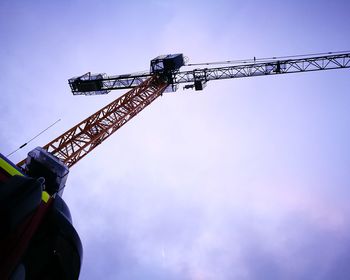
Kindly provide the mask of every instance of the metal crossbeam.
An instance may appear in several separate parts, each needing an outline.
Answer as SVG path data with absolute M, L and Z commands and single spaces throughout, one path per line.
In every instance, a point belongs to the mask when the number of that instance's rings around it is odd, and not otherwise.
M 110 78 L 103 81 L 103 83 L 104 87 L 108 89 L 113 88 L 126 89 L 135 87 L 139 85 L 151 76 L 150 74 L 140 74 L 138 75 L 121 75 L 112 77 L 108 77 Z

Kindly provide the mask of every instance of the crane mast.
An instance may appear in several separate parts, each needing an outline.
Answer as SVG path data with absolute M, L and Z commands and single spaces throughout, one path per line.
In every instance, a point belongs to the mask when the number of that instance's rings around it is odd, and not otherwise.
M 152 76 L 144 81 L 137 87 L 134 88 L 90 116 L 61 135 L 43 147 L 47 151 L 58 158 L 69 167 L 73 166 L 77 162 L 91 151 L 97 146 L 151 103 L 160 96 L 168 85 L 162 81 L 156 76 Z M 25 161 L 23 160 L 17 165 L 22 166 Z
M 163 93 L 168 84 L 159 80 L 156 76 L 152 76 L 133 89 L 115 100 L 63 134 L 44 146 L 44 149 L 58 157 L 70 167 L 86 155 L 98 145 L 131 119 Z

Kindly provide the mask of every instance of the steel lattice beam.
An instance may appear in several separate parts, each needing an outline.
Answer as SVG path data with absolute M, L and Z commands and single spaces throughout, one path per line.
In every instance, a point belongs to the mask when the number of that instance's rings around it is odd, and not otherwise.
M 168 85 L 159 81 L 157 77 L 153 76 L 125 94 L 84 120 L 55 139 L 43 147 L 45 149 L 63 161 L 69 167 L 71 167 L 112 134 L 121 127 L 162 94 L 165 89 Z
M 174 83 L 193 83 L 196 81 L 206 81 L 224 79 L 238 78 L 256 76 L 261 76 L 279 74 L 295 73 L 304 72 L 324 70 L 347 68 L 350 68 L 350 53 L 344 54 L 323 56 L 308 58 L 303 58 L 290 60 L 278 60 L 259 63 L 254 63 L 243 65 L 237 65 L 225 67 L 209 68 L 178 72 L 173 76 Z
M 103 81 L 103 83 L 104 87 L 108 89 L 115 88 L 120 88 L 118 89 L 124 88 L 126 89 L 135 87 L 139 85 L 144 81 L 150 77 L 150 74 L 143 74 L 136 76 L 130 75 L 130 78 L 126 75 L 122 76 L 110 77 L 110 78 Z
M 350 68 L 350 53 L 339 53 L 341 54 L 326 55 L 314 57 L 272 60 L 262 62 L 234 65 L 222 67 L 198 69 L 183 71 L 174 71 L 171 75 L 170 83 L 174 85 L 182 83 L 193 83 L 197 81 L 205 81 L 249 77 L 258 76 L 262 76 L 280 74 L 295 73 L 346 68 Z M 90 90 L 80 91 L 71 85 L 75 78 L 69 79 L 73 94 L 82 94 L 86 95 L 93 94 L 105 94 L 112 90 L 132 88 L 139 86 L 142 82 L 151 77 L 151 73 L 139 73 L 114 76 L 105 76 L 105 74 L 101 74 L 100 78 L 93 79 L 93 83 L 99 86 Z M 86 73 L 83 77 L 87 75 Z

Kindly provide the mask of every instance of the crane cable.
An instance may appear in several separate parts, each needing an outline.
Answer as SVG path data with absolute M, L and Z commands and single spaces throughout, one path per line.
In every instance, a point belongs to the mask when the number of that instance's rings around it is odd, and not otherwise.
M 265 58 L 258 58 L 254 57 L 253 59 L 233 60 L 223 61 L 204 63 L 194 63 L 186 64 L 186 66 L 192 66 L 211 65 L 231 64 L 259 62 L 264 62 L 279 59 L 297 58 L 314 56 L 321 55 L 327 55 L 336 54 L 349 53 L 350 51 L 339 51 L 337 52 L 317 53 L 308 54 L 296 55 L 288 56 L 284 56 Z
M 54 122 L 54 123 L 49 126 L 33 137 L 23 144 L 18 148 L 6 156 L 7 157 L 11 156 L 13 154 L 24 147 L 29 143 L 39 136 L 53 126 L 60 121 L 62 120 L 60 119 L 58 119 L 58 120 Z

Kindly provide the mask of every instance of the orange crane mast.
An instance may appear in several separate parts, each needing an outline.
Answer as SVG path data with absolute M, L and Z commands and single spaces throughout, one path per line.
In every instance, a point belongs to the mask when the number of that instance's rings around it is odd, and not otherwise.
M 168 85 L 160 80 L 154 75 L 137 86 L 101 109 L 72 128 L 43 147 L 43 148 L 63 161 L 68 167 L 72 166 L 121 127 L 135 116 L 142 110 L 160 96 Z

